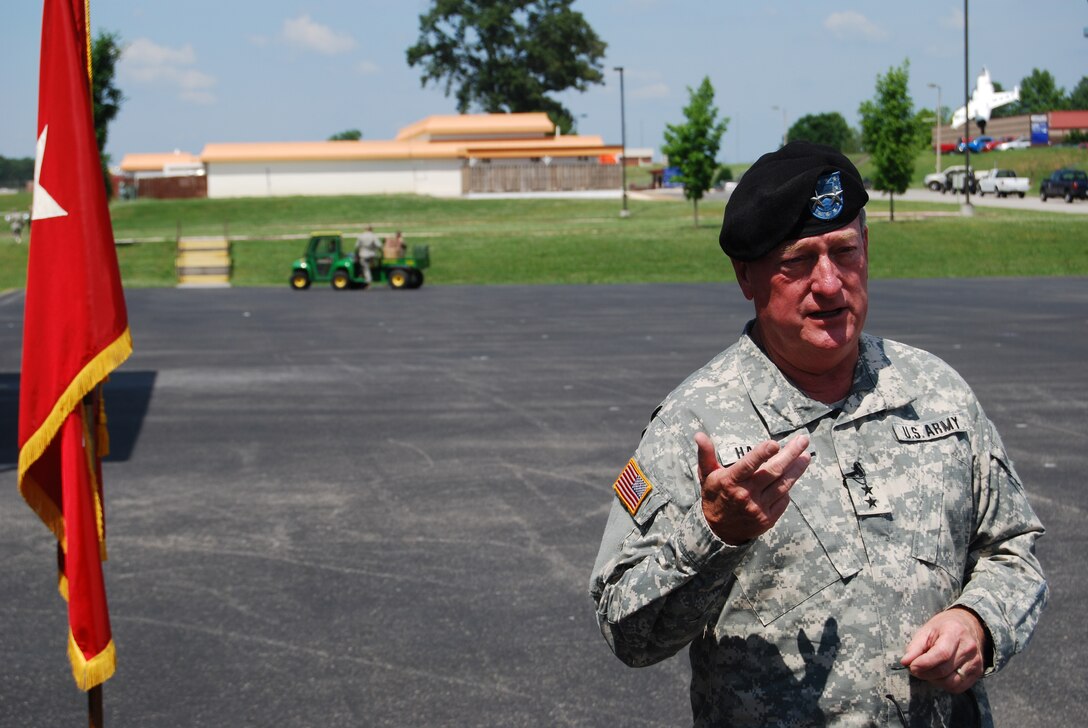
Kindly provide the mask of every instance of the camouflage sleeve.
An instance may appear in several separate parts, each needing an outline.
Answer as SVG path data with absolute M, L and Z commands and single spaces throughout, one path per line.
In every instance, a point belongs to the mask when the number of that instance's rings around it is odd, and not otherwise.
M 726 545 L 711 530 L 703 514 L 697 478 L 690 461 L 695 453 L 694 443 L 680 443 L 673 436 L 661 436 L 666 428 L 657 420 L 635 454 L 655 486 L 654 496 L 632 513 L 615 498 L 591 580 L 590 590 L 597 607 L 596 616 L 604 637 L 615 654 L 628 665 L 643 667 L 671 656 L 701 634 L 708 622 L 715 620 L 727 596 L 733 571 L 748 549 Z
M 1035 553 L 1035 541 L 1045 532 L 1029 503 L 1024 490 L 996 430 L 988 419 L 982 414 L 974 473 L 974 495 L 976 504 L 975 533 L 969 548 L 964 589 L 955 604 L 971 609 L 982 620 L 992 638 L 993 662 L 987 666 L 987 673 L 998 671 L 1016 654 L 1026 647 L 1049 596 L 1048 586 Z
M 727 545 L 712 533 L 702 513 L 701 500 L 685 511 L 671 503 L 665 504 L 655 515 L 645 532 L 633 524 L 630 515 L 618 502 L 613 505 L 601 550 L 591 583 L 591 594 L 597 605 L 597 620 L 606 641 L 617 656 L 629 666 L 645 666 L 670 657 L 702 633 L 708 623 L 717 617 L 727 595 L 726 583 L 732 578 L 732 571 L 747 549 Z

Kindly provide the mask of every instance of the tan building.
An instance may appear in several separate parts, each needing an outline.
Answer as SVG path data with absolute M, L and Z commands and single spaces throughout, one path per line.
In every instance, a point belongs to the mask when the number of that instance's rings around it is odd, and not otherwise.
M 173 198 L 207 197 L 207 188 L 204 163 L 196 155 L 176 150 L 170 153 L 127 154 L 121 164 L 122 175 L 114 183 L 115 193 L 122 197 Z
M 303 195 L 372 194 L 417 194 L 453 198 L 472 193 L 519 192 L 553 192 L 573 190 L 619 190 L 621 175 L 617 161 L 622 147 L 604 144 L 599 136 L 557 136 L 555 126 L 544 113 L 431 116 L 401 129 L 394 140 L 378 140 L 260 143 L 211 143 L 198 155 L 207 181 L 207 197 L 216 198 Z M 125 173 L 146 174 L 146 168 L 157 155 L 126 155 L 120 166 Z

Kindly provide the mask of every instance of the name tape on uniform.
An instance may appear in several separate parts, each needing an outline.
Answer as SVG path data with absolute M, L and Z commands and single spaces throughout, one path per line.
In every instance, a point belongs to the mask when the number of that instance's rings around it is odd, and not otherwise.
M 899 421 L 893 425 L 893 430 L 896 437 L 900 442 L 916 442 L 934 440 L 958 432 L 966 432 L 966 425 L 960 425 L 961 417 L 965 423 L 968 419 L 960 415 L 952 415 L 927 421 L 907 422 Z

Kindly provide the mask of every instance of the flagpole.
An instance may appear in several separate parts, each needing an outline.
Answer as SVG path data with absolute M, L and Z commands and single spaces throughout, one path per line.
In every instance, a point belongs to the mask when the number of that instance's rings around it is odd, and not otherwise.
M 102 684 L 98 684 L 88 691 L 88 706 L 89 728 L 103 728 L 103 697 Z
M 88 721 L 89 728 L 104 728 L 104 700 L 102 682 L 90 688 L 88 692 Z M 84 5 L 85 32 L 88 81 L 93 104 L 92 48 L 90 26 L 90 0 L 85 0 Z M 85 422 L 97 423 L 97 403 L 94 398 L 88 398 L 90 402 L 85 400 L 84 405 Z M 87 427 L 90 451 L 97 457 L 98 449 L 97 426 Z M 95 389 L 95 397 L 101 397 L 101 383 Z
M 92 394 L 85 397 L 82 405 L 83 409 L 84 421 L 92 424 L 84 429 L 88 440 L 87 445 L 89 452 L 94 453 L 97 459 L 98 447 L 97 417 L 98 407 L 97 398 L 102 396 L 101 383 L 92 390 Z M 104 728 L 104 700 L 102 682 L 88 689 L 88 728 Z

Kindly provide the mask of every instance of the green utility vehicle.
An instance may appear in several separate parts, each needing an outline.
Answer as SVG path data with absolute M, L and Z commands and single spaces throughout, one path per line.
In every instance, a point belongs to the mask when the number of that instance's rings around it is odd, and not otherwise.
M 314 283 L 329 283 L 334 290 L 344 290 L 367 287 L 367 281 L 357 256 L 352 252 L 344 250 L 342 235 L 338 232 L 315 232 L 310 237 L 304 257 L 295 260 L 289 282 L 294 290 L 304 290 Z M 412 289 L 421 287 L 424 279 L 423 270 L 429 266 L 429 245 L 415 245 L 411 251 L 411 255 L 401 258 L 377 258 L 371 268 L 372 283 L 386 282 L 393 289 Z

